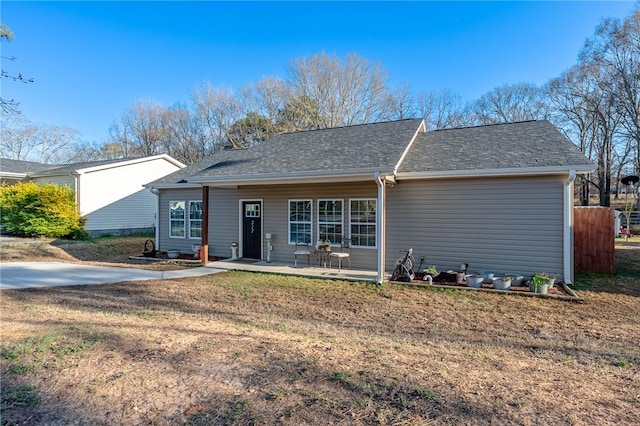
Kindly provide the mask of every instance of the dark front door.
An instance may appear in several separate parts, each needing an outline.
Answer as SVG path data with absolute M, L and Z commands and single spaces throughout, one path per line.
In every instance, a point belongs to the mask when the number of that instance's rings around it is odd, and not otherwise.
M 243 213 L 243 250 L 242 255 L 244 258 L 261 259 L 261 201 L 245 201 L 242 203 Z

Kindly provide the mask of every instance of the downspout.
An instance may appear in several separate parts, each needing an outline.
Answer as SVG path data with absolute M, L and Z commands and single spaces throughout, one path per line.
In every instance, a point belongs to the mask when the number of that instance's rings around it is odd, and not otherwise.
M 574 263 L 572 246 L 573 248 L 573 185 L 576 175 L 576 170 L 570 170 L 564 189 L 564 203 L 563 226 L 563 268 L 564 284 L 573 285 L 573 267 Z
M 150 190 L 156 197 L 156 210 L 154 224 L 154 230 L 155 246 L 157 250 L 160 250 L 159 243 L 159 223 L 160 201 L 160 192 L 157 188 L 153 188 Z
M 385 275 L 386 249 L 386 220 L 385 216 L 386 212 L 386 199 L 385 182 L 383 178 L 382 179 L 378 170 L 374 174 L 374 179 L 378 187 L 378 197 L 376 221 L 377 237 L 376 235 L 377 253 L 377 284 L 383 284 Z

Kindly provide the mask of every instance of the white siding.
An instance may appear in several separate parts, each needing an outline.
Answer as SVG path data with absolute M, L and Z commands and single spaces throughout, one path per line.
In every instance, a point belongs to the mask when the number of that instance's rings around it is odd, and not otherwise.
M 50 183 L 55 184 L 61 186 L 69 186 L 75 190 L 75 185 L 76 181 L 74 176 L 70 175 L 62 175 L 60 176 L 55 176 L 37 177 L 30 179 L 34 182 L 38 184 Z
M 409 248 L 413 248 L 416 264 L 420 263 L 420 256 L 425 257 L 424 265 L 436 265 L 440 270 L 459 269 L 461 263 L 469 263 L 470 270 L 487 269 L 502 273 L 521 273 L 528 275 L 543 271 L 561 276 L 563 271 L 563 179 L 559 177 L 539 177 L 535 178 L 522 178 L 403 181 L 387 191 L 387 272 L 392 271 L 396 260 Z
M 142 186 L 145 184 L 178 170 L 177 166 L 163 159 L 156 159 L 138 163 L 123 165 L 86 173 L 81 175 L 79 184 L 80 196 L 80 214 L 87 219 L 85 229 L 89 231 L 122 230 L 154 227 L 157 201 L 155 195 Z

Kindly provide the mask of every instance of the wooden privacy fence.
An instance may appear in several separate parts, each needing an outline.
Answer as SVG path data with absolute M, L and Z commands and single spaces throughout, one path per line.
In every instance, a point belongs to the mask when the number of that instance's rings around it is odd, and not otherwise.
M 610 207 L 574 207 L 574 263 L 576 271 L 611 274 L 615 273 L 615 255 L 614 209 Z

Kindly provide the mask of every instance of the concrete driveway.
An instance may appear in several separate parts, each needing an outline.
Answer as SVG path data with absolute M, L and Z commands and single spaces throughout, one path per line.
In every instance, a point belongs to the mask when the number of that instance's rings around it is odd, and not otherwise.
M 129 281 L 169 279 L 200 276 L 223 272 L 223 270 L 210 267 L 202 267 L 173 271 L 156 271 L 128 268 L 84 265 L 56 262 L 17 262 L 13 263 L 1 263 L 0 268 L 0 290 L 11 289 L 22 289 L 31 288 L 113 283 Z

